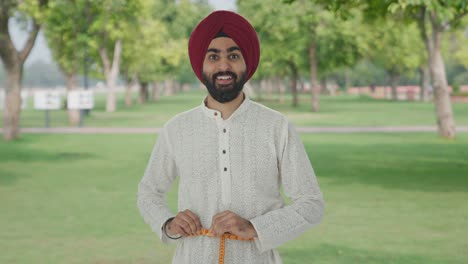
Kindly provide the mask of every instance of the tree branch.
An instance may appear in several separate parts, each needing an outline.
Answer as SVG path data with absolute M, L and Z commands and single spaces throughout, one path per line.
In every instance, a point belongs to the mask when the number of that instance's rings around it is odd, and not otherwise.
M 120 39 L 116 41 L 114 49 L 113 61 L 112 66 L 112 70 L 114 71 L 118 71 L 120 62 L 121 55 L 122 49 L 122 42 Z M 117 75 L 119 73 L 114 72 L 112 73 Z
M 106 50 L 104 47 L 100 47 L 102 48 L 99 48 L 99 53 L 101 58 L 104 65 L 104 70 L 106 77 L 108 76 L 110 68 L 111 67 L 110 64 L 109 58 L 108 58 Z
M 460 20 L 466 15 L 468 14 L 468 9 L 465 10 L 459 14 L 454 17 L 453 19 L 448 22 L 449 25 L 453 25 L 457 23 Z
M 22 65 L 30 53 L 33 47 L 39 31 L 40 30 L 40 26 L 34 19 L 33 21 L 33 28 L 31 32 L 30 32 L 27 40 L 23 48 L 18 54 L 20 62 Z

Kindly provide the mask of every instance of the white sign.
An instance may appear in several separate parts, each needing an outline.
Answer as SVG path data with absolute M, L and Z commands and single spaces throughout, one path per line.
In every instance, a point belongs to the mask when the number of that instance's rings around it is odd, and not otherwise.
M 61 99 L 60 95 L 58 91 L 36 91 L 34 94 L 34 108 L 40 110 L 57 110 L 61 108 Z
M 70 91 L 68 94 L 68 99 L 67 103 L 68 105 L 68 109 L 92 109 L 94 106 L 94 99 L 92 91 L 86 90 L 83 90 L 79 91 Z
M 27 96 L 27 91 L 21 91 L 21 109 L 25 109 L 27 105 L 27 100 L 28 94 Z M 3 110 L 6 103 L 5 104 L 6 98 L 5 91 L 1 90 L 3 91 L 0 91 L 0 110 Z

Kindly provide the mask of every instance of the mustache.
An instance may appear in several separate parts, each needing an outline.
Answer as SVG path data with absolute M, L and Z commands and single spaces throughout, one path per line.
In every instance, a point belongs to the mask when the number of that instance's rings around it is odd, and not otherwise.
M 233 73 L 235 72 L 228 71 L 224 71 L 222 72 L 218 72 L 213 75 L 213 79 L 215 80 L 218 76 L 223 75 L 228 75 L 232 77 L 233 79 L 237 79 L 237 74 Z

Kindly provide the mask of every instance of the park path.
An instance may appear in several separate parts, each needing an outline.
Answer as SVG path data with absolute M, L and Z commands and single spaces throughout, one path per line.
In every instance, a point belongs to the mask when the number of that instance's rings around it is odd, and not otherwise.
M 297 127 L 298 132 L 303 133 L 390 133 L 413 132 L 437 132 L 437 128 L 434 126 L 341 126 L 339 127 Z M 133 128 L 121 127 L 55 127 L 51 128 L 21 128 L 21 133 L 29 133 L 40 134 L 44 133 L 51 134 L 151 134 L 158 133 L 161 128 L 145 128 L 137 127 Z M 468 126 L 457 126 L 456 131 L 459 132 L 468 132 Z M 4 129 L 0 128 L 0 133 L 2 133 Z

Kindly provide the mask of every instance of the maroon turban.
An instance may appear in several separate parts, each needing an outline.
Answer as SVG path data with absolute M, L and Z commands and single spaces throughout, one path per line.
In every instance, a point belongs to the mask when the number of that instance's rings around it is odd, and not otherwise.
M 208 48 L 211 41 L 216 37 L 218 33 L 222 32 L 226 34 L 238 45 L 245 60 L 247 70 L 246 75 L 246 81 L 249 80 L 256 70 L 259 62 L 260 54 L 260 46 L 256 31 L 246 19 L 239 15 L 233 12 L 223 10 L 213 12 L 200 22 L 193 31 L 190 37 L 188 47 L 189 56 L 193 70 L 199 80 L 203 83 L 203 77 L 202 75 L 204 59 Z

